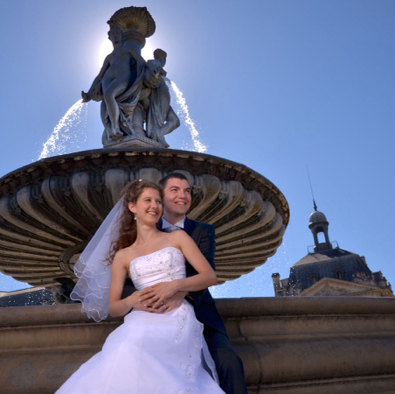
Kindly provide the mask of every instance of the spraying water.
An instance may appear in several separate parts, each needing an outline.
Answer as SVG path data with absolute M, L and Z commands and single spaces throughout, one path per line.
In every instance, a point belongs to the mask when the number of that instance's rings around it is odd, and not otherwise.
M 84 131 L 87 119 L 87 107 L 80 99 L 69 109 L 56 126 L 48 140 L 43 144 L 43 148 L 39 157 L 39 160 L 48 157 L 72 152 L 80 148 L 81 144 L 86 141 L 86 135 Z
M 82 143 L 86 141 L 86 135 L 84 131 L 87 119 L 87 106 L 80 99 L 69 109 L 59 122 L 46 142 L 44 143 L 43 148 L 39 156 L 39 160 L 45 158 L 52 156 L 70 153 L 79 149 Z M 193 144 L 192 150 L 202 153 L 207 152 L 207 146 L 202 143 L 199 139 L 199 133 L 195 127 L 195 123 L 190 116 L 187 104 L 183 94 L 174 82 L 166 78 L 166 82 L 170 87 L 176 96 L 177 112 L 183 120 L 190 132 Z
M 271 273 L 281 273 L 283 277 L 289 277 L 290 268 L 295 261 L 290 254 L 287 246 L 284 242 L 277 251 L 275 255 L 268 260 L 265 264 L 257 268 L 252 272 L 239 278 L 234 281 L 229 281 L 221 285 L 214 286 L 210 288 L 211 295 L 215 298 L 250 297 L 270 297 L 274 296 L 274 288 Z
M 202 143 L 199 139 L 199 133 L 196 128 L 193 120 L 191 119 L 186 101 L 183 94 L 174 82 L 169 80 L 168 78 L 164 78 L 168 86 L 170 86 L 174 93 L 176 97 L 177 107 L 177 114 L 181 116 L 184 120 L 184 122 L 189 130 L 192 138 L 194 150 L 200 153 L 203 153 L 207 151 L 207 146 Z

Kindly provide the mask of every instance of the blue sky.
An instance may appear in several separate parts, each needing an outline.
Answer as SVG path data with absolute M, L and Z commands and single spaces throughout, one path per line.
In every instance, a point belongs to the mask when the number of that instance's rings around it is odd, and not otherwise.
M 208 146 L 208 153 L 244 164 L 265 176 L 278 186 L 290 203 L 291 219 L 279 252 L 263 266 L 242 278 L 213 289 L 217 297 L 273 296 L 271 272 L 280 272 L 282 278 L 288 277 L 290 266 L 302 258 L 313 241 L 308 225 L 308 217 L 314 209 L 306 170 L 308 164 L 318 209 L 325 213 L 329 222 L 329 237 L 342 248 L 365 256 L 371 271 L 382 271 L 387 280 L 395 285 L 395 269 L 392 255 L 395 217 L 392 201 L 394 193 L 395 65 L 394 45 L 395 29 L 395 2 L 391 0 L 249 0 L 200 0 L 134 1 L 134 6 L 146 6 L 156 21 L 156 33 L 147 41 L 151 49 L 162 48 L 168 52 L 167 73 L 183 93 L 202 142 Z M 133 4 L 125 1 L 79 0 L 58 1 L 42 0 L 18 0 L 1 4 L 2 16 L 0 46 L 3 59 L 0 68 L 2 79 L 0 115 L 2 127 L 1 139 L 0 176 L 38 159 L 43 145 L 67 110 L 80 98 L 80 90 L 87 90 L 101 67 L 100 50 L 107 38 L 107 21 L 116 10 Z M 100 148 L 102 128 L 99 117 L 99 104 L 88 104 L 85 125 L 69 131 L 73 138 L 66 145 L 66 152 Z M 188 129 L 183 125 L 167 137 L 172 148 L 179 149 L 191 143 Z M 22 285 L 0 275 L 0 291 L 16 290 Z

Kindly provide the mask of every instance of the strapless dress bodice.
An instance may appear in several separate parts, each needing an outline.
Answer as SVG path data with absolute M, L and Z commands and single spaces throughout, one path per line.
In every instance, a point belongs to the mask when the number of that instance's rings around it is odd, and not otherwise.
M 158 251 L 142 256 L 136 258 L 130 262 L 129 267 L 130 276 L 136 289 L 140 290 L 148 286 L 151 286 L 157 283 L 167 281 L 171 281 L 175 279 L 181 279 L 186 277 L 185 258 L 181 251 L 175 247 L 167 247 Z

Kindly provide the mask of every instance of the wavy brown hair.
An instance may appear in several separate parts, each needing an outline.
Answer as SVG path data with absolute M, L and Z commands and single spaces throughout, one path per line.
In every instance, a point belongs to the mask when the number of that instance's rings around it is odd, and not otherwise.
M 158 191 L 161 199 L 163 200 L 163 190 L 158 184 L 143 180 L 136 180 L 125 186 L 122 191 L 120 197 L 122 203 L 119 216 L 121 218 L 116 223 L 117 230 L 119 233 L 116 239 L 111 243 L 109 252 L 106 259 L 107 264 L 111 264 L 115 255 L 118 251 L 131 245 L 135 242 L 137 235 L 137 230 L 135 216 L 129 209 L 128 204 L 131 203 L 135 204 L 140 196 L 146 188 L 151 188 Z

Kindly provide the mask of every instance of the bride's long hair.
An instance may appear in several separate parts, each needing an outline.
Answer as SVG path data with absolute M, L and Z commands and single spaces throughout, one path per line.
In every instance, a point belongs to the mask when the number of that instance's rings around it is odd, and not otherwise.
M 119 219 L 115 224 L 118 235 L 116 239 L 111 243 L 109 252 L 105 261 L 109 264 L 111 264 L 116 253 L 120 250 L 131 245 L 135 242 L 137 235 L 137 229 L 135 216 L 129 209 L 128 204 L 131 203 L 135 204 L 140 196 L 146 188 L 151 188 L 158 191 L 163 202 L 163 190 L 158 184 L 143 180 L 136 180 L 126 185 L 121 192 L 120 198 L 122 202 L 120 210 Z

